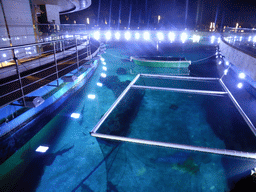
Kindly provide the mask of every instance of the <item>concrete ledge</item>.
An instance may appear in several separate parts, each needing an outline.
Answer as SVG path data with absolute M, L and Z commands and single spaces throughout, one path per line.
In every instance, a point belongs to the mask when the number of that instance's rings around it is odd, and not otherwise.
M 240 70 L 244 72 L 247 75 L 254 81 L 256 81 L 256 58 L 249 55 L 239 50 L 223 41 L 221 41 L 219 45 L 222 55 L 224 55 L 226 59 Z

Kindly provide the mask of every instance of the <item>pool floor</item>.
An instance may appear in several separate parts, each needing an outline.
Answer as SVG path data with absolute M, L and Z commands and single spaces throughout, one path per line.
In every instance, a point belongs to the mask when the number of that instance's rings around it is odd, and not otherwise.
M 103 72 L 108 76 L 117 76 L 121 82 L 130 81 L 139 73 L 146 73 L 183 74 L 188 72 L 174 70 L 152 69 L 140 67 L 129 61 L 129 57 L 135 55 L 160 55 L 183 56 L 190 60 L 194 61 L 211 56 L 215 53 L 215 46 L 198 47 L 194 50 L 188 49 L 175 49 L 159 46 L 156 51 L 156 45 L 129 44 L 120 42 L 115 44 L 108 44 L 108 50 L 101 56 L 105 59 L 105 63 L 101 61 L 98 68 L 89 83 L 72 98 L 61 112 L 53 118 L 42 130 L 49 130 L 49 138 L 42 138 L 40 143 L 50 145 L 47 155 L 35 155 L 33 147 L 29 153 L 23 153 L 20 157 L 23 170 L 19 177 L 12 176 L 11 188 L 16 190 L 21 189 L 28 191 L 87 191 L 91 192 L 120 191 L 126 192 L 143 191 L 229 191 L 231 186 L 237 181 L 239 176 L 249 173 L 255 161 L 231 157 L 152 146 L 129 143 L 110 142 L 90 136 L 90 132 L 102 116 L 110 107 L 116 99 L 114 92 L 105 86 L 98 84 Z M 190 95 L 182 96 L 178 94 L 166 95 L 153 91 L 146 91 L 137 115 L 130 124 L 130 136 L 146 135 L 163 139 L 172 139 L 176 142 L 191 142 L 196 145 L 220 148 L 225 148 L 227 144 L 212 130 L 206 115 L 205 108 L 198 104 L 201 100 Z M 116 70 L 121 67 L 126 70 L 126 74 L 118 75 Z M 80 117 L 76 119 L 69 116 L 73 113 L 80 113 Z M 208 63 L 215 63 L 212 59 L 201 62 L 201 64 Z M 87 98 L 89 94 L 95 95 L 94 99 Z M 185 121 L 181 116 L 186 113 Z M 142 129 L 146 127 L 152 127 L 152 129 Z M 161 132 L 165 128 L 170 131 Z M 175 127 L 172 121 L 176 122 Z

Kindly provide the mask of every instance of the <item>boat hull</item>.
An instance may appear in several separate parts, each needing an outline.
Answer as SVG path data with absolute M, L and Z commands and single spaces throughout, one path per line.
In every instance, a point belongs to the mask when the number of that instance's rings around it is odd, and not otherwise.
M 131 56 L 131 60 L 133 60 L 136 65 L 146 66 L 151 67 L 159 67 L 176 68 L 188 68 L 188 67 L 191 63 L 191 61 L 165 61 L 149 60 L 143 59 L 132 57 Z

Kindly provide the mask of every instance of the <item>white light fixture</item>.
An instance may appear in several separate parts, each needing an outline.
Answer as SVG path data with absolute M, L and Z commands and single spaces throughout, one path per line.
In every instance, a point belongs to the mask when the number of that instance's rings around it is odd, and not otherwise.
M 188 36 L 184 31 L 181 35 L 181 40 L 183 44 L 186 40 L 187 40 Z
M 104 65 L 106 65 L 106 62 L 104 61 L 101 63 Z
M 145 40 L 150 40 L 150 33 L 146 31 L 146 33 L 145 31 L 143 35 L 144 39 Z
M 107 67 L 103 66 L 102 69 L 105 71 L 107 71 Z
M 199 35 L 195 35 L 195 33 L 192 38 L 193 42 L 199 42 L 200 40 L 200 36 Z
M 215 39 L 215 36 L 211 36 L 211 43 L 214 43 Z
M 225 63 L 228 67 L 229 63 L 227 60 Z
M 107 75 L 105 73 L 101 73 L 101 77 L 106 78 Z
M 242 73 L 239 73 L 238 77 L 241 79 L 245 79 L 246 76 L 245 73 L 241 72 Z
M 50 148 L 47 146 L 39 146 L 35 151 L 37 152 L 44 153 Z
M 3 56 L 4 57 L 8 56 L 4 53 Z
M 94 31 L 94 36 L 93 37 L 97 40 L 101 39 L 100 38 L 100 33 L 101 32 L 97 31 L 95 33 Z
M 140 37 L 140 34 L 138 33 L 139 32 L 135 33 L 135 38 L 137 41 Z
M 105 35 L 106 39 L 106 40 L 110 40 L 112 35 L 110 31 L 108 31 L 108 33 L 107 31 Z
M 242 84 L 241 82 L 237 84 L 237 87 L 241 89 L 243 86 L 243 82 Z
M 168 37 L 171 42 L 173 42 L 175 39 L 175 33 L 171 32 L 169 32 Z
M 93 94 L 88 94 L 87 98 L 88 97 L 90 99 L 95 99 L 97 97 Z
M 72 112 L 71 117 L 76 119 L 80 117 L 80 114 L 78 113 L 73 113 Z
M 228 69 L 225 69 L 224 71 L 224 75 L 227 75 L 228 71 Z
M 162 32 L 158 32 L 157 35 L 158 40 L 161 41 L 164 39 L 164 36 Z
M 131 33 L 130 32 L 126 32 L 125 34 L 125 38 L 126 40 L 130 40 L 131 36 Z
M 218 61 L 220 62 L 217 64 L 221 65 L 222 63 L 222 61 Z
M 253 37 L 253 42 L 256 42 L 256 36 Z
M 97 81 L 97 86 L 102 87 L 104 85 L 102 83 L 98 82 Z
M 102 56 L 100 59 L 102 62 L 105 61 L 105 60 Z
M 115 37 L 118 41 L 119 40 L 121 35 L 119 34 L 121 33 L 117 32 L 115 33 Z

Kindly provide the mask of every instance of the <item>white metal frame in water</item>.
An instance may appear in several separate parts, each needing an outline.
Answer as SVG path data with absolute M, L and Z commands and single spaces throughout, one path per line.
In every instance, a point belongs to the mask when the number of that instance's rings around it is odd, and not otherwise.
M 118 104 L 124 97 L 131 88 L 144 89 L 161 90 L 166 91 L 170 91 L 186 93 L 200 94 L 217 96 L 220 95 L 225 95 L 227 94 L 251 130 L 256 137 L 256 130 L 254 126 L 248 117 L 235 99 L 222 80 L 223 79 L 215 78 L 192 77 L 184 76 L 170 76 L 166 75 L 144 74 L 138 74 L 117 99 L 96 125 L 92 131 L 91 130 L 91 135 L 95 137 L 114 140 L 121 141 L 157 146 L 194 151 L 215 154 L 232 156 L 245 158 L 249 158 L 256 159 L 256 153 L 247 152 L 231 150 L 203 147 L 195 146 L 164 142 L 148 140 L 134 138 L 130 138 L 121 136 L 107 135 L 108 134 L 97 133 L 97 131 L 109 115 L 115 108 Z M 198 90 L 186 89 L 168 88 L 162 87 L 146 86 L 134 85 L 140 77 L 159 78 L 172 79 L 191 80 L 208 81 L 217 80 L 225 91 L 218 91 Z

